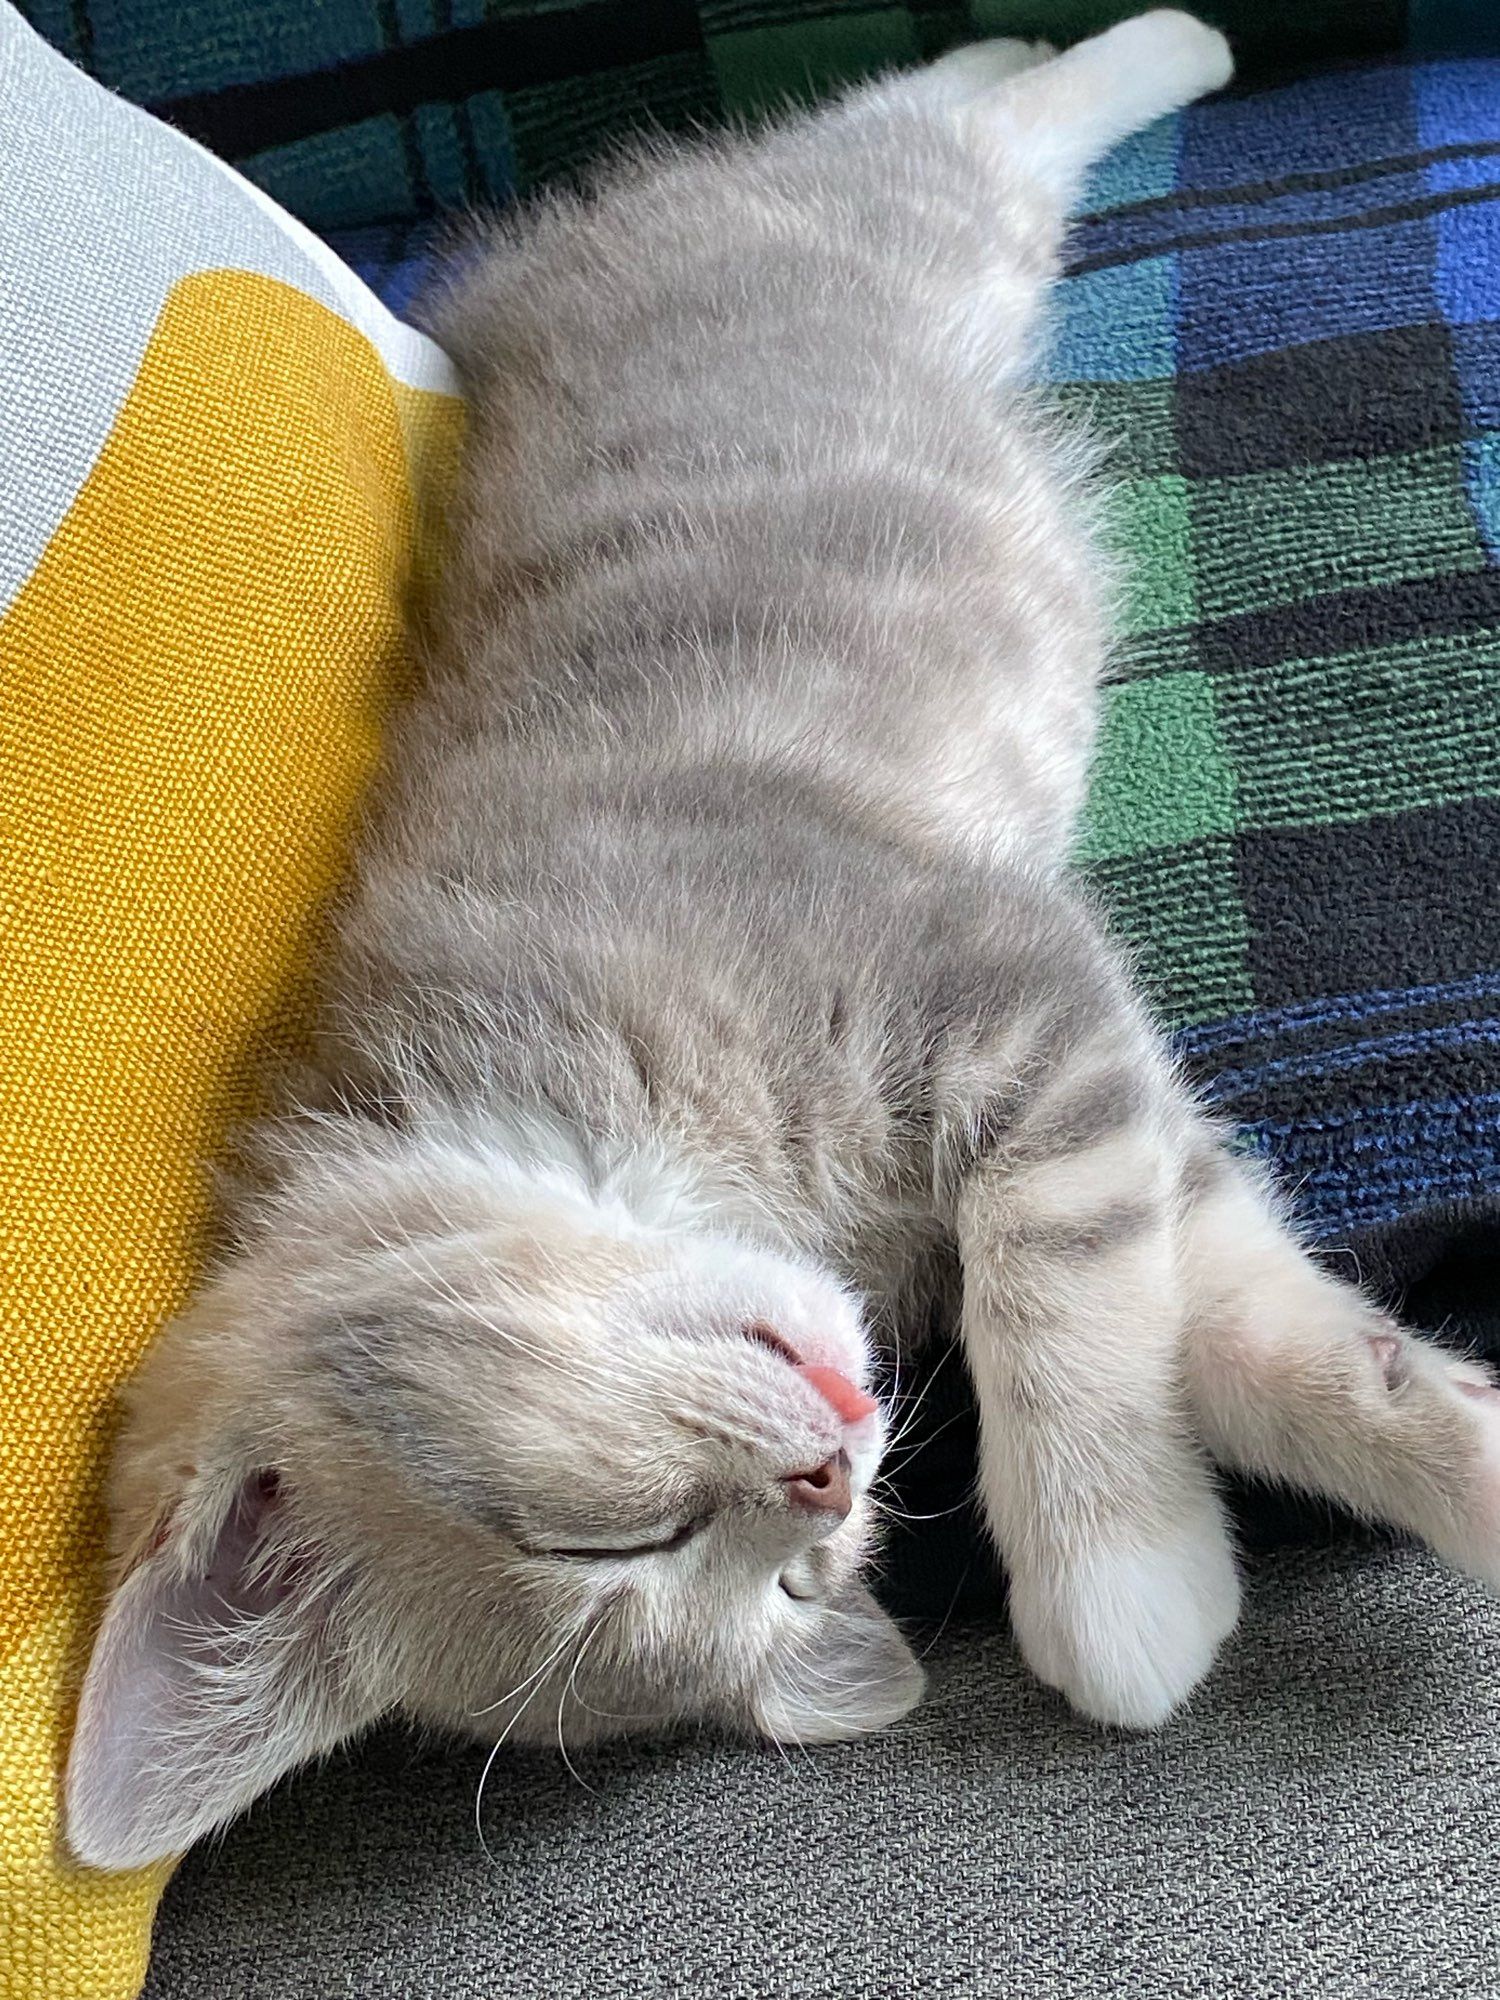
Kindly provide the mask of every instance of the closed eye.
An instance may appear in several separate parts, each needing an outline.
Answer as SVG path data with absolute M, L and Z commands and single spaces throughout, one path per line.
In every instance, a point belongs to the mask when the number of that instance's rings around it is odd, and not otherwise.
M 610 1546 L 592 1545 L 553 1544 L 534 1550 L 535 1554 L 563 1559 L 584 1560 L 622 1559 L 674 1550 L 684 1545 L 706 1528 L 710 1516 L 697 1517 L 658 1537 L 647 1540 Z

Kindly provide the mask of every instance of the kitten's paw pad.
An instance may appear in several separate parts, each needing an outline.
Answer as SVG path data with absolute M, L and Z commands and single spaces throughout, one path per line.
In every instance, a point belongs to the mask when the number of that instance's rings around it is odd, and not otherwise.
M 1011 1582 L 1011 1614 L 1022 1653 L 1038 1678 L 1062 1692 L 1074 1708 L 1098 1722 L 1135 1729 L 1159 1727 L 1207 1674 L 1220 1646 L 1237 1622 L 1241 1591 L 1224 1526 L 1216 1518 L 1168 1547 L 1097 1553 L 1071 1569 L 1066 1576 Z
M 1367 1347 L 1378 1366 L 1385 1388 L 1393 1393 L 1404 1387 L 1410 1381 L 1410 1369 L 1405 1342 L 1395 1333 L 1378 1333 L 1365 1336 Z

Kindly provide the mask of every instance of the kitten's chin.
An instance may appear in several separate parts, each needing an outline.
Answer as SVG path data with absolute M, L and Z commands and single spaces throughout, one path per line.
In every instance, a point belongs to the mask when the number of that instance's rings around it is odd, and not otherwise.
M 753 1720 L 758 1732 L 776 1742 L 806 1744 L 842 1741 L 879 1731 L 900 1719 L 921 1700 L 926 1676 L 898 1627 L 861 1583 L 850 1582 L 835 1601 L 808 1605 L 785 1644 L 766 1667 L 753 1702 Z

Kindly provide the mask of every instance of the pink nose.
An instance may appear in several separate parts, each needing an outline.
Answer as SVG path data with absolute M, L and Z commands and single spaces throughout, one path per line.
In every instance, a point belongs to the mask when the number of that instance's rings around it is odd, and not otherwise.
M 818 1391 L 846 1424 L 857 1423 L 880 1407 L 877 1400 L 859 1388 L 840 1372 L 830 1366 L 811 1364 L 798 1364 L 798 1371 L 809 1385 Z
M 840 1519 L 847 1517 L 852 1504 L 848 1456 L 842 1450 L 811 1471 L 792 1475 L 783 1481 L 792 1506 L 817 1512 L 835 1514 Z

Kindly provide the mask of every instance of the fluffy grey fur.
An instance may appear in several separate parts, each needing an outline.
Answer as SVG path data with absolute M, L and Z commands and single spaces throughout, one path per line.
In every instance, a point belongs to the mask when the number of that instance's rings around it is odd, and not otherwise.
M 983 1419 L 980 1489 L 1010 1576 L 1017 1638 L 1036 1671 L 1101 1720 L 1151 1726 L 1189 1694 L 1236 1618 L 1238 1583 L 1209 1459 L 1288 1478 L 1404 1524 L 1483 1575 L 1500 1574 L 1500 1426 L 1485 1376 L 1405 1336 L 1312 1265 L 1185 1095 L 1092 911 L 1061 871 L 1089 757 L 1106 622 L 1070 448 L 1036 416 L 1020 384 L 1067 206 L 1088 163 L 1124 133 L 1228 78 L 1223 39 L 1179 13 L 1152 13 L 1065 55 L 992 43 L 755 139 L 654 156 L 483 238 L 435 315 L 473 399 L 468 469 L 425 693 L 404 720 L 338 931 L 316 1084 L 263 1143 L 270 1169 L 215 1276 L 139 1378 L 115 1476 L 120 1578 L 85 1690 L 69 1785 L 73 1846 L 106 1866 L 149 1859 L 223 1820 L 289 1765 L 392 1707 L 485 1734 L 564 1740 L 700 1717 L 807 1741 L 879 1727 L 917 1699 L 920 1673 L 858 1582 L 885 1419 L 862 1392 L 945 1261 L 962 1265 L 964 1339 Z

